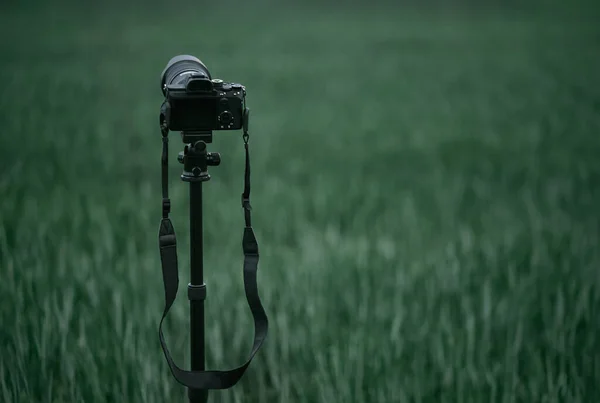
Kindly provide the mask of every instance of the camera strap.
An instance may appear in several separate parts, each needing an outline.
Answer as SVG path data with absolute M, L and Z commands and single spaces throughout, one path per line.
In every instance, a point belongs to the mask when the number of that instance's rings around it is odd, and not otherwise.
M 163 145 L 162 158 L 162 217 L 159 233 L 159 244 L 164 286 L 165 296 L 165 304 L 163 313 L 159 326 L 159 335 L 161 346 L 173 376 L 180 384 L 193 389 L 226 389 L 232 387 L 240 380 L 256 353 L 262 345 L 267 335 L 268 329 L 268 319 L 259 297 L 257 282 L 257 273 L 259 257 L 258 246 L 251 224 L 250 187 L 250 165 L 248 145 L 249 136 L 245 127 L 243 135 L 245 150 L 245 163 L 244 190 L 241 197 L 244 214 L 245 224 L 242 241 L 242 247 L 244 256 L 243 269 L 244 288 L 246 296 L 254 321 L 254 341 L 249 357 L 244 364 L 234 369 L 223 371 L 191 371 L 185 370 L 176 365 L 167 347 L 162 329 L 164 320 L 176 297 L 179 283 L 175 232 L 169 216 L 170 210 L 170 200 L 168 194 L 168 128 L 163 127 L 162 132 Z

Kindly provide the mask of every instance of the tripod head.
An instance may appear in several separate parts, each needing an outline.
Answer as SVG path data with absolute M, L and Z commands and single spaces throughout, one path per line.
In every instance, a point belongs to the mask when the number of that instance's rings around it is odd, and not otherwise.
M 195 132 L 191 133 L 182 132 L 182 139 L 186 144 L 184 147 L 184 151 L 179 153 L 178 157 L 178 161 L 183 164 L 184 170 L 181 179 L 186 182 L 204 182 L 210 180 L 210 176 L 207 170 L 209 166 L 219 166 L 221 161 L 220 154 L 207 151 L 207 143 L 212 142 L 212 132 Z

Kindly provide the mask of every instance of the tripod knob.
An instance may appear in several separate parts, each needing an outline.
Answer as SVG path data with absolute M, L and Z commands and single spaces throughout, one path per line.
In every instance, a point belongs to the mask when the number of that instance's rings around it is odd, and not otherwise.
M 209 152 L 211 153 L 207 153 L 207 165 L 212 166 L 216 166 L 220 165 L 221 159 L 220 154 L 216 152 Z

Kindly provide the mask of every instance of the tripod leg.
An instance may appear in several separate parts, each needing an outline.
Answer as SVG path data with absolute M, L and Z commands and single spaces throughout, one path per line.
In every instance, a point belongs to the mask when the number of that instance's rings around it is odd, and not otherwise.
M 188 286 L 188 297 L 190 301 L 190 337 L 191 369 L 194 371 L 201 371 L 205 369 L 205 336 L 204 303 L 206 296 L 206 288 L 203 279 L 203 245 L 202 182 L 190 182 L 190 283 Z M 208 399 L 208 390 L 189 389 L 188 394 L 190 403 L 206 403 Z

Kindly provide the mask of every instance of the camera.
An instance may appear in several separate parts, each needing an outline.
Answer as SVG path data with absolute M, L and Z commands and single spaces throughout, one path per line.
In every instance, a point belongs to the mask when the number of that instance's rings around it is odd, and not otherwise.
M 246 90 L 243 85 L 212 78 L 206 66 L 198 58 L 188 55 L 180 55 L 171 59 L 163 71 L 161 77 L 161 88 L 165 99 L 164 110 L 161 114 L 161 119 L 171 131 L 204 132 L 215 130 L 237 130 L 243 128 Z

